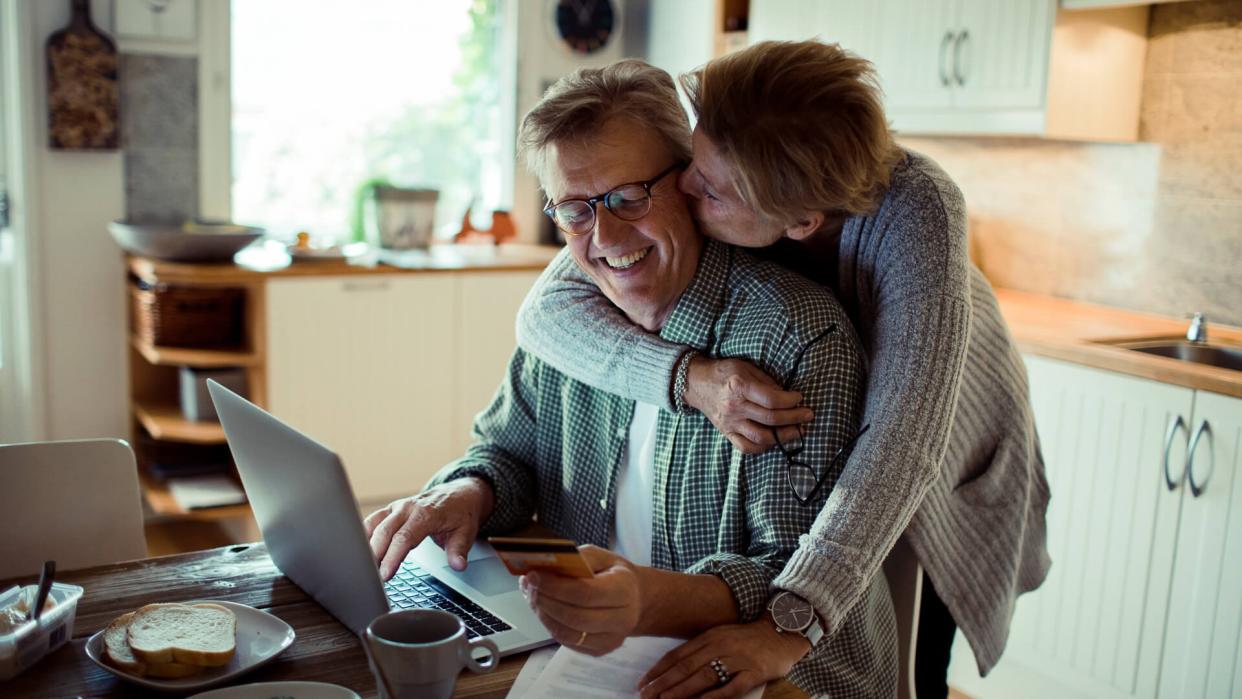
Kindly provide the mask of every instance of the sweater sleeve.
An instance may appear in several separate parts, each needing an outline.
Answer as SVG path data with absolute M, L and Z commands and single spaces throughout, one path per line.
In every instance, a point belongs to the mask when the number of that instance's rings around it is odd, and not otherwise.
M 670 343 L 630 322 L 579 268 L 566 249 L 561 251 L 541 275 L 527 296 L 517 316 L 516 335 L 520 347 L 566 375 L 600 390 L 628 399 L 646 402 L 673 412 L 670 387 L 677 362 L 688 348 Z
M 795 592 L 815 605 L 829 634 L 835 631 L 864 592 L 939 474 L 954 417 L 962 370 L 966 360 L 971 314 L 968 262 L 965 251 L 965 215 L 960 193 L 951 182 L 937 193 L 941 200 L 905 208 L 905 216 L 895 217 L 882 245 L 858 255 L 875 275 L 871 295 L 870 366 L 863 421 L 871 427 L 855 448 L 829 499 L 773 586 Z

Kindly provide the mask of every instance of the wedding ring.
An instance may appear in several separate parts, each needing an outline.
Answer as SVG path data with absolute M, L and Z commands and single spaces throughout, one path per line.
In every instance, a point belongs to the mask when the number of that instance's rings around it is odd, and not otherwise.
M 726 665 L 718 658 L 714 658 L 710 660 L 709 664 L 716 674 L 719 685 L 723 686 L 729 683 L 730 677 Z
M 588 635 L 587 631 L 582 631 L 580 637 L 575 645 L 579 646 L 583 646 L 584 643 Z

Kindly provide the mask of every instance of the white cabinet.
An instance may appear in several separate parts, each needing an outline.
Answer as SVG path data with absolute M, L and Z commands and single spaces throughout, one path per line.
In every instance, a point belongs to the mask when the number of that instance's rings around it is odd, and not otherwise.
M 1163 697 L 1223 697 L 1242 696 L 1242 573 L 1242 400 L 1203 392 L 1196 393 L 1191 432 L 1192 449 L 1183 478 L 1186 483 L 1170 599 L 1159 695 Z
M 340 454 L 357 498 L 363 501 L 416 492 L 435 470 L 453 458 L 456 444 L 446 436 L 453 433 L 453 351 L 455 279 L 449 274 L 398 274 L 390 275 L 272 279 L 267 285 L 268 410 Z
M 986 679 L 979 677 L 968 645 L 959 633 L 953 649 L 949 683 L 977 699 L 1231 696 L 1242 618 L 1242 480 L 1236 476 L 1242 427 L 1242 401 L 1068 363 L 1027 356 L 1033 404 L 1052 494 L 1047 520 L 1052 569 L 1042 588 L 1018 599 L 1005 656 Z M 1192 456 L 1187 457 L 1189 438 L 1207 422 Z M 1191 472 L 1202 493 L 1196 498 L 1190 489 Z
M 272 413 L 340 454 L 358 500 L 371 503 L 417 492 L 437 469 L 461 455 L 469 443 L 472 418 L 489 403 L 515 346 L 514 327 L 516 311 L 538 274 L 537 270 L 409 273 L 271 279 L 267 283 L 267 407 Z
M 750 41 L 817 39 L 838 43 L 875 63 L 884 93 L 886 111 L 895 130 L 903 134 L 984 134 L 1123 141 L 1136 139 L 1146 43 L 1147 8 L 1142 7 L 1058 13 L 1056 0 L 826 0 L 751 0 Z

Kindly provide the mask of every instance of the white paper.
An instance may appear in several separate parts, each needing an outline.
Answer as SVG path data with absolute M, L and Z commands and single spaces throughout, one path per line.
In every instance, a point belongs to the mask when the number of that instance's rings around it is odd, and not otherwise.
M 224 475 L 206 475 L 169 479 L 168 486 L 171 496 L 185 510 L 237 504 L 246 502 L 245 493 L 231 477 Z
M 559 646 L 552 645 L 538 649 L 529 654 L 507 696 L 517 698 L 530 696 L 532 687 L 556 652 Z
M 533 683 L 523 683 L 521 675 L 528 673 L 524 667 L 509 696 L 514 697 L 540 697 L 544 699 L 632 699 L 639 696 L 637 685 L 642 676 L 667 652 L 684 643 L 683 639 L 652 637 L 633 637 L 626 640 L 621 647 L 604 656 L 594 657 L 562 647 L 558 649 Z M 765 690 L 762 685 L 745 695 L 745 699 L 759 699 Z

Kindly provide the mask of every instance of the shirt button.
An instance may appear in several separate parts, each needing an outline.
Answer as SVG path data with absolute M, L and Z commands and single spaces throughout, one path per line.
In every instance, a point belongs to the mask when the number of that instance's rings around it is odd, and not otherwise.
M 599 500 L 599 504 L 601 508 L 601 509 L 606 511 L 608 506 L 608 503 L 606 498 L 602 498 Z

